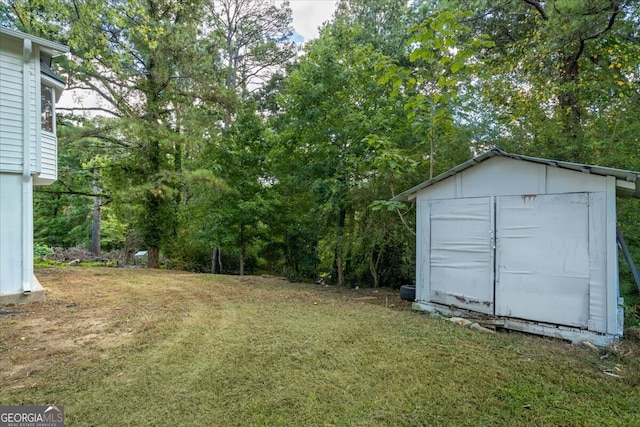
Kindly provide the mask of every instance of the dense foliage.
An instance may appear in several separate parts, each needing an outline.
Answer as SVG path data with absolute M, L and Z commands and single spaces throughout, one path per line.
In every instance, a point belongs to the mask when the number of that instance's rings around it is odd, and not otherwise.
M 69 44 L 73 55 L 57 60 L 56 69 L 85 102 L 59 113 L 60 182 L 36 193 L 36 239 L 39 244 L 54 246 L 89 245 L 99 226 L 103 249 L 121 248 L 133 234 L 149 249 L 149 266 L 165 265 L 189 270 L 240 273 L 264 271 L 294 278 L 363 286 L 399 286 L 414 279 L 414 207 L 387 202 L 394 194 L 444 171 L 494 145 L 519 153 L 640 171 L 640 0 L 421 0 L 405 3 L 394 0 L 340 0 L 334 17 L 322 27 L 319 37 L 298 48 L 292 43 L 291 12 L 287 2 L 228 0 L 112 0 L 105 2 L 50 0 L 3 0 L 0 12 L 0 24 Z M 619 223 L 636 258 L 640 261 L 640 228 L 635 201 L 620 202 Z

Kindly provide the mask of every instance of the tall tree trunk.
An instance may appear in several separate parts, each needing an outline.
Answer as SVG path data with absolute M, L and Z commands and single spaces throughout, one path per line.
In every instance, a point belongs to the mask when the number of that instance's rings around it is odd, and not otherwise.
M 160 268 L 159 247 L 157 246 L 150 246 L 149 245 L 147 254 L 148 256 L 148 268 L 153 268 L 157 269 Z
M 211 270 L 211 274 L 217 274 L 216 267 L 217 257 L 218 249 L 216 246 L 212 251 Z
M 337 273 L 337 281 L 338 285 L 344 285 L 345 282 L 344 277 L 344 270 L 343 247 L 343 237 L 346 220 L 346 211 L 340 207 L 338 214 L 338 226 L 336 247 L 335 256 L 335 265 Z
M 150 132 L 146 137 L 145 149 L 148 179 L 152 180 L 152 188 L 147 189 L 144 211 L 143 238 L 148 249 L 148 268 L 160 268 L 160 262 L 159 255 L 164 236 L 170 235 L 175 225 L 175 218 L 166 218 L 170 211 L 166 208 L 172 199 L 161 190 L 159 175 L 164 171 L 163 165 L 166 161 L 166 153 L 162 147 L 160 136 L 154 132 Z M 145 84 L 145 95 L 147 95 L 146 107 L 147 113 L 146 122 L 150 130 L 159 126 L 167 127 L 161 119 L 162 102 L 161 97 L 166 84 L 159 65 L 163 62 L 153 54 L 147 62 L 147 72 Z M 155 3 L 148 2 L 149 16 L 156 16 Z
M 435 115 L 435 103 L 432 98 L 431 104 L 430 119 L 429 140 L 430 144 L 429 165 L 429 179 L 432 179 L 434 174 L 434 167 L 435 145 L 435 120 L 436 122 Z
M 173 223 L 173 226 L 171 238 L 176 240 L 178 233 L 179 222 L 178 222 L 180 206 L 184 199 L 186 205 L 186 185 L 183 183 L 178 186 L 179 191 L 176 191 L 174 202 L 174 214 L 176 219 Z M 174 144 L 174 170 L 178 175 L 182 175 L 183 171 L 182 169 L 183 157 L 183 147 L 182 143 L 179 139 Z M 175 133 L 180 134 L 181 132 L 180 127 L 177 123 Z M 179 116 L 179 111 L 175 114 Z
M 379 287 L 379 281 L 380 279 L 378 269 L 379 264 L 382 258 L 383 252 L 382 250 L 378 251 L 376 255 L 376 250 L 373 250 L 370 255 L 369 260 L 369 268 L 373 278 L 374 282 L 374 287 L 377 288 Z
M 565 139 L 569 149 L 570 160 L 577 162 L 585 162 L 589 159 L 584 158 L 582 130 L 582 108 L 580 104 L 580 99 L 578 86 L 579 78 L 579 60 L 584 48 L 584 42 L 580 41 L 580 47 L 577 53 L 569 54 L 564 57 L 561 72 L 561 79 L 563 90 L 559 96 L 559 105 Z
M 214 274 L 221 274 L 222 272 L 222 265 L 221 250 L 219 247 L 215 247 L 212 251 L 212 256 L 211 273 Z
M 159 184 L 154 183 L 154 187 L 147 191 L 144 207 L 145 213 L 142 235 L 144 241 L 148 249 L 148 268 L 160 268 L 160 261 L 159 256 L 160 248 L 163 243 L 163 237 L 169 237 L 175 225 L 175 212 L 168 208 L 170 203 L 174 203 L 174 199 L 167 195 L 162 189 Z M 155 136 L 151 136 L 147 144 L 148 162 L 148 171 L 150 177 L 156 181 L 158 175 L 162 170 L 163 157 L 160 142 Z
M 92 228 L 91 251 L 94 256 L 99 256 L 101 251 L 101 197 L 99 196 L 100 190 L 98 183 L 98 177 L 99 169 L 95 166 L 93 169 L 93 188 L 94 200 L 92 224 Z
M 336 256 L 336 262 L 338 277 L 338 285 L 344 285 L 344 270 L 343 263 L 342 250 L 340 247 L 337 251 Z
M 240 252 L 239 259 L 240 275 L 243 276 L 244 274 L 245 251 L 244 232 L 244 227 L 245 226 L 241 225 L 239 239 L 240 237 Z

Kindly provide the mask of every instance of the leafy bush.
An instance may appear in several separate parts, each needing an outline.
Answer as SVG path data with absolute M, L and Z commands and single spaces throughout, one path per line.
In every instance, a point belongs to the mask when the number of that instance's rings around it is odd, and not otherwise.
M 640 326 L 640 294 L 638 293 L 638 289 L 633 279 L 627 279 L 623 273 L 620 282 L 620 293 L 624 300 L 625 324 L 627 326 Z
M 47 256 L 53 253 L 53 249 L 46 245 L 40 244 L 35 244 L 34 247 L 34 256 L 37 260 L 41 260 L 45 258 Z

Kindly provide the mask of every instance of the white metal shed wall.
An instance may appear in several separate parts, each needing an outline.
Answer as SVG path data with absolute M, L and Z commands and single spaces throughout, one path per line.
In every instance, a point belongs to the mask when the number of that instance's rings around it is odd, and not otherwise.
M 417 250 L 416 301 L 444 304 L 507 317 L 512 316 L 535 321 L 561 324 L 619 336 L 618 283 L 615 204 L 616 178 L 609 176 L 592 175 L 538 163 L 497 156 L 491 158 L 417 191 Z M 479 278 L 487 268 L 483 268 L 480 261 L 491 263 L 493 259 L 485 249 L 491 245 L 496 249 L 495 277 Z M 495 300 L 485 301 L 489 291 L 478 289 L 478 280 L 495 281 Z M 445 271 L 450 280 L 448 285 L 441 279 L 437 285 L 454 291 L 445 296 L 446 290 L 432 288 L 430 281 Z M 513 232 L 533 224 L 546 227 L 529 233 Z M 566 257 L 564 262 L 545 266 L 550 257 Z M 518 258 L 524 260 L 518 264 L 521 271 L 509 270 L 508 265 Z M 451 262 L 442 264 L 443 251 L 451 251 Z M 454 289 L 462 287 L 470 295 L 456 294 Z M 495 213 L 481 214 L 493 203 Z M 478 239 L 484 235 L 486 246 L 478 245 Z M 474 221 L 481 228 L 467 229 Z M 464 268 L 454 268 L 456 263 L 465 263 Z M 485 218 L 484 223 L 478 222 L 478 215 Z M 526 224 L 514 224 L 507 221 L 521 221 Z M 447 230 L 436 230 L 443 225 Z

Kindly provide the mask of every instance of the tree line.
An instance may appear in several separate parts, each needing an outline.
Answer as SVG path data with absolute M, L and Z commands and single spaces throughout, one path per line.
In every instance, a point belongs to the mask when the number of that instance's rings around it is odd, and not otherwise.
M 302 46 L 294 44 L 289 3 L 270 0 L 3 0 L 0 12 L 0 24 L 70 45 L 72 55 L 57 59 L 56 68 L 80 103 L 58 112 L 60 181 L 37 190 L 35 197 L 36 242 L 51 246 L 85 245 L 94 251 L 118 249 L 132 240 L 149 251 L 149 267 L 167 266 L 189 270 L 246 274 L 259 271 L 348 285 L 397 287 L 413 281 L 415 263 L 414 206 L 389 202 L 393 195 L 440 173 L 493 146 L 523 154 L 640 171 L 640 0 L 547 0 L 340 0 L 333 18 L 322 26 L 319 37 Z M 619 205 L 619 223 L 631 248 L 640 256 L 640 225 L 635 202 L 624 200 Z

